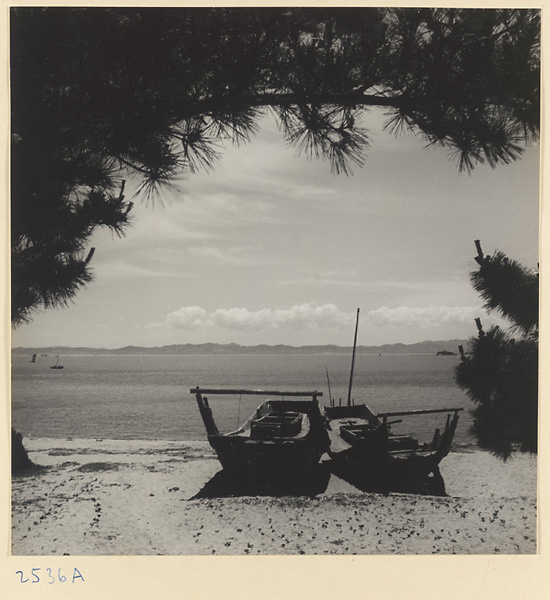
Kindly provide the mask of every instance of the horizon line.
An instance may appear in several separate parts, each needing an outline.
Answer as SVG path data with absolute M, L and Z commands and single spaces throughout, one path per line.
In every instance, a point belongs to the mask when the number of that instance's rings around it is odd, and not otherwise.
M 240 344 L 233 342 L 224 343 L 220 342 L 184 343 L 166 344 L 151 346 L 144 346 L 132 344 L 118 347 L 105 347 L 81 345 L 76 346 L 61 344 L 34 346 L 19 346 L 11 347 L 11 350 L 58 348 L 64 348 L 73 349 L 84 348 L 94 350 L 120 350 L 128 348 L 151 349 L 157 349 L 174 347 L 179 346 L 204 346 L 208 345 L 221 346 L 233 346 L 243 348 L 252 348 L 263 347 L 274 348 L 279 347 L 298 348 L 327 347 L 333 347 L 346 349 L 354 347 L 352 345 L 326 344 L 305 344 L 297 346 L 290 344 L 267 344 L 263 343 L 254 345 Z M 450 338 L 452 339 L 436 340 L 429 339 L 416 342 L 407 343 L 401 342 L 396 342 L 376 344 L 359 344 L 356 348 L 376 348 L 384 346 L 411 346 L 428 343 L 447 343 L 459 341 L 467 341 L 467 339 L 459 338 Z

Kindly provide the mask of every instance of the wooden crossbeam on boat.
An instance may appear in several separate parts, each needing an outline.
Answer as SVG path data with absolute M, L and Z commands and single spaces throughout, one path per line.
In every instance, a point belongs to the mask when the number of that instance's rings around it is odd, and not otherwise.
M 285 391 L 263 390 L 237 389 L 225 389 L 203 388 L 196 387 L 190 389 L 190 393 L 195 394 L 235 395 L 261 395 L 270 396 L 293 397 L 315 397 L 315 398 L 323 396 L 323 393 L 318 391 Z
M 435 413 L 454 412 L 459 412 L 463 410 L 463 408 L 458 408 L 454 407 L 452 408 L 430 409 L 424 409 L 405 411 L 389 412 L 381 413 L 377 413 L 377 416 L 380 417 L 385 418 L 397 416 L 403 416 L 425 414 Z

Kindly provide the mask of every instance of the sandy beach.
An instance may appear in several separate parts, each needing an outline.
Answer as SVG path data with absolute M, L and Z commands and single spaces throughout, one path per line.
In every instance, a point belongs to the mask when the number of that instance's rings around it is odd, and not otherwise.
M 417 554 L 527 554 L 536 553 L 536 457 L 521 455 L 504 464 L 486 452 L 468 451 L 453 452 L 440 464 L 448 496 L 440 497 L 392 493 L 388 495 L 364 493 L 332 474 L 326 490 L 314 496 L 253 496 L 221 497 L 205 493 L 221 467 L 207 442 L 58 439 L 24 439 L 31 460 L 43 468 L 32 474 L 12 478 L 12 555 L 220 555 Z

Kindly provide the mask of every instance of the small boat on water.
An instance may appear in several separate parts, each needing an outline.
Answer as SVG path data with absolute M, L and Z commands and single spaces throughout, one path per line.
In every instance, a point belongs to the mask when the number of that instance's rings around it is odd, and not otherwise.
M 63 369 L 64 367 L 63 365 L 59 364 L 59 355 L 56 355 L 56 362 L 54 365 L 50 366 L 50 369 Z
M 279 391 L 268 391 L 233 389 L 202 389 L 198 387 L 189 391 L 195 395 L 211 447 L 216 451 L 219 460 L 224 470 L 234 475 L 262 480 L 286 480 L 310 476 L 329 447 L 329 438 L 318 402 L 321 392 Z M 207 395 L 231 395 L 235 396 L 252 395 L 262 396 L 266 398 L 249 418 L 235 431 L 224 434 L 219 431 L 212 414 Z
M 422 491 L 429 482 L 429 492 L 437 494 L 445 494 L 444 483 L 439 471 L 439 463 L 449 453 L 456 429 L 461 408 L 445 408 L 389 412 L 376 414 L 365 404 L 355 405 L 351 395 L 359 315 L 358 308 L 347 404 L 339 407 L 330 399 L 331 406 L 324 409 L 330 441 L 329 453 L 333 462 L 333 469 L 352 483 L 363 489 L 405 491 Z M 393 433 L 390 426 L 403 420 L 394 417 L 431 414 L 433 413 L 447 413 L 444 429 L 435 429 L 431 442 L 421 443 L 410 435 Z

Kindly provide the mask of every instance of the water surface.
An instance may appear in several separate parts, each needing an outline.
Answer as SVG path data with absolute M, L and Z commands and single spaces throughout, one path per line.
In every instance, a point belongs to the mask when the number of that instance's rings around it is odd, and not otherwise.
M 333 396 L 346 402 L 351 358 L 340 354 L 298 355 L 250 355 L 166 356 L 61 356 L 62 370 L 49 369 L 56 359 L 52 356 L 38 356 L 36 363 L 30 363 L 30 357 L 14 356 L 12 360 L 12 425 L 27 437 L 202 440 L 206 438 L 194 396 L 188 391 L 196 386 L 208 387 L 322 391 L 321 404 L 328 404 L 327 367 Z M 356 404 L 366 402 L 375 412 L 382 412 L 428 408 L 464 407 L 455 437 L 457 443 L 472 442 L 468 433 L 472 403 L 453 381 L 453 369 L 459 359 L 455 357 L 412 355 L 357 355 L 355 363 L 353 397 Z M 223 431 L 235 429 L 265 397 L 211 397 L 210 401 L 218 427 Z M 404 418 L 404 423 L 395 425 L 393 429 L 418 435 L 422 441 L 430 441 L 434 428 L 444 426 L 445 414 Z

